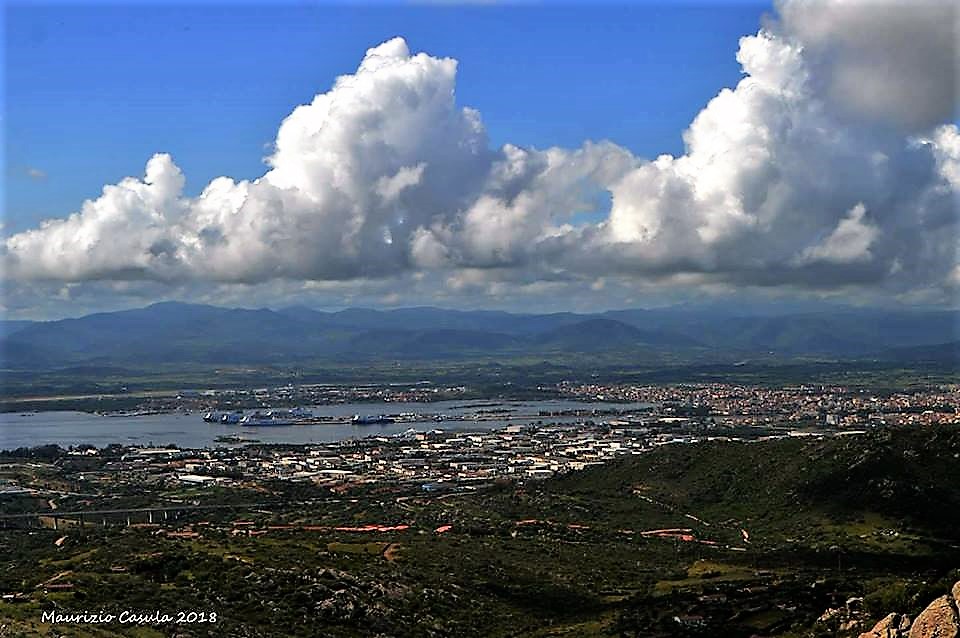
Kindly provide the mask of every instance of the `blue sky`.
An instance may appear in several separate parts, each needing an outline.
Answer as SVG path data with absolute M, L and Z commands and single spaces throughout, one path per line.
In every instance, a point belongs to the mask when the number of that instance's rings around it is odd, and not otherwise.
M 587 139 L 611 139 L 644 157 L 683 152 L 681 133 L 719 88 L 735 85 L 742 75 L 734 56 L 740 36 L 755 33 L 767 4 L 745 3 L 495 6 L 298 5 L 212 4 L 44 5 L 10 3 L 6 10 L 6 234 L 35 226 L 40 218 L 66 216 L 107 184 L 140 172 L 145 161 L 156 151 L 170 152 L 187 176 L 187 192 L 194 193 L 219 174 L 248 179 L 263 174 L 262 160 L 280 122 L 293 107 L 328 89 L 337 75 L 353 72 L 366 49 L 396 35 L 405 36 L 412 50 L 459 59 L 457 97 L 459 104 L 479 109 L 493 144 L 576 147 Z
M 960 130 L 957 126 L 956 5 L 948 0 L 925 0 L 907 5 L 825 0 L 750 2 L 475 4 L 280 4 L 231 1 L 207 3 L 7 3 L 4 13 L 5 194 L 0 311 L 23 317 L 60 316 L 171 299 L 238 305 L 388 306 L 424 304 L 533 310 L 640 307 L 707 297 L 837 300 L 865 303 L 957 306 L 960 287 L 960 212 Z

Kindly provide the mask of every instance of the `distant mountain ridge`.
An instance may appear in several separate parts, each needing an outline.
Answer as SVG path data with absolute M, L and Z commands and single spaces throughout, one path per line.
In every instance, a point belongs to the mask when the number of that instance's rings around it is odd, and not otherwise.
M 634 354 L 649 361 L 678 354 L 692 359 L 705 354 L 753 355 L 774 353 L 781 356 L 866 357 L 883 359 L 957 361 L 960 313 L 944 310 L 925 311 L 840 309 L 790 314 L 735 315 L 686 306 L 645 310 L 621 310 L 590 314 L 569 313 L 517 314 L 500 311 L 463 311 L 426 307 L 386 310 L 350 309 L 328 313 L 300 306 L 276 310 L 232 308 L 164 301 L 141 309 L 91 314 L 84 317 L 44 322 L 5 321 L 0 332 L 0 351 L 6 368 L 31 369 L 180 362 L 209 364 L 286 363 L 322 359 L 455 359 L 488 355 L 548 357 L 552 354 Z

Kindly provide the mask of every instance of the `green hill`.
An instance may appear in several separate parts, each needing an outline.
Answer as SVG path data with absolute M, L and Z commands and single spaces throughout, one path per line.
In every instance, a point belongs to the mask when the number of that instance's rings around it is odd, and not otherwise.
M 817 543 L 818 534 L 831 529 L 836 535 L 851 534 L 871 526 L 857 522 L 871 519 L 878 526 L 888 523 L 907 535 L 912 531 L 936 545 L 940 538 L 960 541 L 960 427 L 940 427 L 927 429 L 879 430 L 860 435 L 819 438 L 792 438 L 752 443 L 712 441 L 696 445 L 666 445 L 649 454 L 624 458 L 612 464 L 570 475 L 551 484 L 549 489 L 598 498 L 607 498 L 632 492 L 645 494 L 714 521 L 736 520 L 748 523 L 773 544 L 786 538 Z

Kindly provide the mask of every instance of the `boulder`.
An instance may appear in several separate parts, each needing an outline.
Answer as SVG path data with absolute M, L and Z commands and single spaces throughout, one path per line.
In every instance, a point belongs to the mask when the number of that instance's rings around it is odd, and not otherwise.
M 900 625 L 900 615 L 896 613 L 891 613 L 881 620 L 870 630 L 861 634 L 858 638 L 900 638 L 902 634 L 899 629 Z
M 933 601 L 915 620 L 909 633 L 909 638 L 957 638 L 960 633 L 960 625 L 952 596 L 945 595 Z
M 823 623 L 827 623 L 841 615 L 841 610 L 836 608 L 829 608 L 824 611 L 822 615 L 818 618 L 818 622 Z

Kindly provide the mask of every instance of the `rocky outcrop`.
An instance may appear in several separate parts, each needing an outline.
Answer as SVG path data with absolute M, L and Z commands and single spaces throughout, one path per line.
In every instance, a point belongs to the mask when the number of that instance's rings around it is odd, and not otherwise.
M 901 618 L 900 614 L 895 613 L 891 613 L 879 622 L 870 630 L 861 634 L 858 638 L 891 638 L 900 636 L 900 632 Z
M 924 609 L 912 623 L 908 616 L 892 613 L 881 620 L 869 630 L 860 634 L 858 638 L 960 638 L 960 581 L 953 586 L 950 594 L 939 597 Z
M 935 600 L 915 619 L 907 638 L 957 638 L 960 633 L 960 618 L 958 618 L 957 603 L 954 595 L 945 595 Z M 953 591 L 960 589 L 960 583 L 954 586 Z

